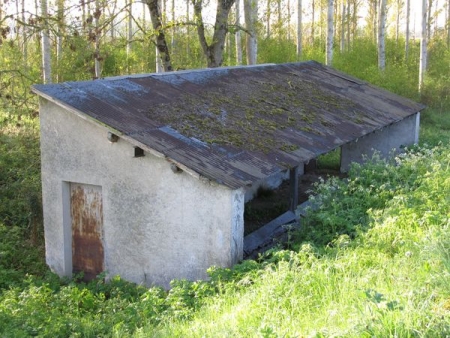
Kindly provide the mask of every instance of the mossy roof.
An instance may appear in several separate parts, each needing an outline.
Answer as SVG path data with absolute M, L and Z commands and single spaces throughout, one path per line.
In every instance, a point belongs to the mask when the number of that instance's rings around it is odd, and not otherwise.
M 301 63 L 208 69 L 157 74 L 146 74 L 88 81 L 34 86 L 34 92 L 61 105 L 70 110 L 94 120 L 147 150 L 155 152 L 196 174 L 234 189 L 247 185 L 285 169 L 296 166 L 353 140 L 405 118 L 423 109 L 422 105 L 376 87 L 316 62 L 311 61 Z

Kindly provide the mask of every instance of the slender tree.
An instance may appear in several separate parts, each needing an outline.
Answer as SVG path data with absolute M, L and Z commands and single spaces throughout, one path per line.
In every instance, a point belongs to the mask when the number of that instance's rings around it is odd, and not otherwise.
M 238 65 L 242 65 L 243 54 L 242 51 L 241 30 L 239 29 L 240 25 L 240 0 L 236 0 L 235 5 L 235 24 L 236 28 L 235 35 L 235 39 L 236 59 L 236 64 Z
M 246 37 L 247 63 L 249 65 L 253 65 L 257 63 L 257 34 L 256 25 L 258 14 L 258 9 L 257 0 L 244 0 L 244 9 L 246 28 L 248 33 Z
M 290 0 L 287 0 L 287 19 L 286 17 L 287 25 L 287 38 L 289 42 L 291 39 L 291 4 Z
M 396 5 L 397 5 L 396 20 L 396 34 L 395 36 L 396 40 L 396 44 L 398 44 L 399 39 L 400 23 L 400 19 L 403 5 L 403 1 L 401 0 L 397 0 Z
M 277 25 L 277 34 L 280 39 L 281 37 L 283 25 L 282 12 L 281 0 L 277 0 L 277 18 L 278 16 L 276 27 Z
M 271 27 L 270 23 L 271 19 L 271 0 L 267 0 L 266 11 L 266 38 L 269 39 L 271 34 L 271 30 L 270 32 Z
M 427 25 L 426 29 L 427 31 L 427 40 L 429 41 L 431 38 L 431 29 L 432 21 L 432 16 L 433 0 L 428 0 L 427 17 L 426 22 L 427 20 Z
M 311 6 L 312 10 L 311 19 L 311 44 L 314 45 L 315 37 L 315 7 L 316 3 L 315 0 L 312 0 Z
M 42 75 L 43 83 L 47 84 L 52 82 L 51 73 L 51 58 L 50 37 L 49 30 L 48 17 L 47 0 L 41 0 L 41 8 L 42 26 L 41 37 L 42 43 L 41 41 L 42 55 Z
M 27 28 L 25 24 L 26 20 L 25 15 L 25 0 L 21 0 L 21 18 L 23 27 L 22 28 L 22 50 L 24 65 L 26 68 L 28 65 L 28 51 L 27 32 Z
M 346 1 L 344 0 L 342 0 L 341 9 L 341 18 L 340 37 L 340 49 L 341 53 L 344 52 L 345 48 L 345 42 L 346 20 Z
M 379 16 L 378 33 L 378 67 L 380 70 L 384 70 L 386 61 L 385 58 L 385 38 L 386 16 L 386 0 L 380 0 Z
M 187 25 L 186 28 L 186 55 L 190 55 L 190 25 Z M 189 22 L 190 20 L 190 1 L 192 0 L 186 0 L 186 21 Z
M 63 53 L 63 41 L 65 25 L 65 0 L 57 0 L 57 12 L 56 16 L 57 20 L 57 24 L 56 47 L 56 64 L 57 68 L 56 81 L 60 82 L 63 80 L 61 76 L 61 70 L 60 70 Z
M 327 9 L 328 7 L 327 16 L 327 33 L 326 40 L 327 38 L 326 49 L 326 65 L 327 65 L 331 66 L 332 62 L 333 54 L 333 50 L 334 28 L 333 20 L 334 8 L 334 0 L 328 0 L 328 4 Z
M 447 30 L 447 46 L 450 50 L 450 0 L 447 0 L 447 16 L 446 20 Z
M 350 1 L 347 5 L 346 23 L 347 29 L 346 28 L 347 36 L 347 48 L 350 48 L 351 32 L 350 26 L 351 10 Z
M 95 0 L 95 7 L 93 15 L 94 25 L 94 35 L 93 39 L 94 45 L 94 78 L 97 79 L 101 77 L 101 68 L 100 43 L 101 31 L 100 22 L 100 18 L 102 14 L 102 10 L 100 0 Z
M 379 0 L 369 0 L 368 26 L 371 30 L 371 34 L 373 38 L 373 41 L 378 41 L 378 23 L 379 19 L 378 14 L 378 10 Z
M 422 18 L 421 22 L 422 28 L 421 36 L 420 51 L 420 55 L 419 78 L 419 91 L 421 94 L 423 93 L 424 81 L 427 65 L 427 42 L 428 34 L 427 30 L 428 26 L 427 22 L 428 16 L 427 4 L 427 0 L 422 0 Z
M 406 19 L 405 38 L 405 58 L 408 59 L 409 57 L 409 49 L 410 31 L 410 0 L 406 0 Z
M 157 57 L 157 66 L 159 63 L 159 59 L 161 60 L 162 70 L 166 72 L 168 71 L 172 71 L 172 67 L 170 54 L 163 27 L 162 22 L 162 14 L 160 5 L 158 0 L 145 0 L 149 9 L 152 24 L 155 36 L 156 36 L 156 45 Z M 161 70 L 157 67 L 157 72 Z
M 297 60 L 300 60 L 302 56 L 302 28 L 303 30 L 302 23 L 302 10 L 303 12 L 302 5 L 302 0 L 297 0 L 297 45 L 296 43 L 297 51 L 296 49 L 297 55 Z
M 129 59 L 132 51 L 133 30 L 133 0 L 127 0 L 127 7 L 128 11 L 127 18 L 127 38 L 126 49 L 127 59 Z

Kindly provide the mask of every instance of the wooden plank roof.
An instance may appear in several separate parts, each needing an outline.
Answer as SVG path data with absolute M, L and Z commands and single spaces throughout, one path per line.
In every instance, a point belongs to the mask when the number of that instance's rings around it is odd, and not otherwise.
M 150 151 L 156 152 L 196 174 L 234 189 L 245 186 L 285 169 L 298 165 L 376 130 L 401 120 L 422 110 L 425 106 L 376 87 L 316 62 L 311 62 L 209 69 L 117 77 L 97 80 L 33 86 L 34 92 L 70 110 L 94 120 Z

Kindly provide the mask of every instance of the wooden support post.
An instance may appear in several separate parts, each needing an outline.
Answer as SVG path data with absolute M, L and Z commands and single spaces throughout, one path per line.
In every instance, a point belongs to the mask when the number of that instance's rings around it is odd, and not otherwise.
M 290 169 L 290 209 L 293 213 L 294 212 L 298 205 L 298 166 L 297 166 Z

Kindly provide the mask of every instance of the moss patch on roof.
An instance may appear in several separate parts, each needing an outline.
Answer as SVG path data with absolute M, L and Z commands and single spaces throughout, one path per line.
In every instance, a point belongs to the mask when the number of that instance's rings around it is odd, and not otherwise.
M 169 125 L 185 136 L 196 138 L 209 144 L 226 145 L 252 151 L 270 152 L 275 149 L 290 152 L 297 149 L 297 144 L 282 142 L 277 137 L 277 133 L 287 128 L 298 131 L 320 135 L 333 132 L 334 121 L 330 112 L 346 116 L 349 122 L 357 123 L 362 117 L 356 104 L 350 100 L 319 87 L 316 83 L 302 79 L 294 73 L 290 73 L 272 77 L 264 80 L 259 79 L 245 78 L 225 86 L 220 86 L 220 79 L 215 82 L 211 82 L 211 86 L 195 92 L 181 95 L 176 102 L 160 104 L 150 108 L 148 112 L 149 117 L 164 125 Z

